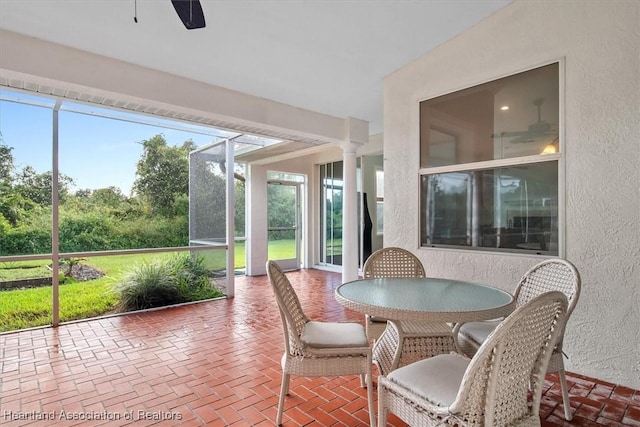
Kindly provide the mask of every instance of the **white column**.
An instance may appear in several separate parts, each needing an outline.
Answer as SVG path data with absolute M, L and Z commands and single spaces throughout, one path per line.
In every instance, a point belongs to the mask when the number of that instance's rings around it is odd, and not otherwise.
M 342 283 L 358 279 L 358 229 L 357 206 L 356 171 L 356 150 L 359 144 L 352 142 L 345 142 L 342 147 L 343 149 L 343 209 L 342 232 Z
M 343 209 L 342 232 L 342 283 L 358 279 L 358 266 L 359 258 L 358 235 L 359 231 L 357 209 L 357 183 L 356 178 L 357 172 L 356 151 L 359 146 L 369 141 L 369 135 L 368 122 L 350 117 L 345 120 L 345 137 L 342 144 L 343 154 Z

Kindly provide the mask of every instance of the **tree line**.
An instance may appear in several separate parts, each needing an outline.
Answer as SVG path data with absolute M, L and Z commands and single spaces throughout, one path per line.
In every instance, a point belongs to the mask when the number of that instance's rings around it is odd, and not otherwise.
M 76 189 L 73 177 L 58 173 L 59 252 L 82 252 L 144 248 L 185 246 L 189 244 L 189 153 L 198 147 L 190 139 L 178 146 L 170 146 L 161 133 L 140 142 L 143 149 L 136 165 L 136 172 L 131 194 L 125 194 L 116 186 L 94 189 Z M 5 143 L 0 133 L 0 256 L 48 253 L 52 252 L 52 190 L 53 176 L 51 171 L 38 173 L 32 166 L 16 167 L 12 147 Z M 214 206 L 224 206 L 224 197 L 226 173 L 224 162 L 209 164 L 198 161 L 195 166 L 202 169 L 196 176 L 207 181 L 198 187 L 197 197 Z M 283 189 L 277 188 L 268 197 L 269 222 L 272 227 L 286 225 L 295 213 L 295 206 Z M 235 171 L 235 214 L 236 236 L 244 236 L 245 208 L 245 177 L 241 172 Z M 213 211 L 196 212 L 194 218 L 203 217 L 203 221 L 220 225 L 224 220 L 224 208 Z M 283 233 L 279 238 L 293 238 Z
M 73 178 L 61 173 L 58 177 L 59 221 L 59 252 L 76 252 L 141 248 L 183 246 L 188 244 L 188 208 L 189 174 L 188 155 L 196 146 L 190 139 L 179 146 L 169 146 L 163 135 L 159 134 L 141 142 L 143 151 L 136 165 L 136 175 L 131 195 L 126 195 L 117 187 L 71 190 L 76 185 Z M 13 255 L 47 253 L 51 252 L 52 183 L 53 176 L 51 171 L 39 173 L 31 166 L 16 168 L 13 147 L 6 144 L 0 137 L 0 254 L 4 256 Z

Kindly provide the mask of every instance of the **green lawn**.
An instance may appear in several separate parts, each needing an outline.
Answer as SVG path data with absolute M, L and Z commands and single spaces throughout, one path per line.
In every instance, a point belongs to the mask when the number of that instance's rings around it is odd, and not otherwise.
M 40 260 L 36 261 L 9 262 L 0 263 L 0 282 L 13 280 L 26 279 L 37 277 L 51 277 L 51 271 L 45 266 L 49 264 L 49 260 Z
M 270 241 L 268 245 L 268 258 L 276 260 L 279 259 L 290 259 L 295 257 L 295 240 L 276 240 L 274 241 Z
M 170 253 L 146 254 L 91 257 L 82 262 L 105 273 L 103 277 L 95 280 L 66 284 L 59 286 L 60 316 L 61 322 L 94 317 L 115 312 L 118 304 L 118 296 L 113 289 L 121 277 L 135 265 L 162 257 L 169 257 Z M 0 291 L 0 332 L 4 332 L 38 326 L 48 325 L 52 323 L 52 286 L 37 288 Z M 0 281 L 4 281 L 38 277 L 51 277 L 51 271 L 45 267 L 49 261 L 37 261 L 0 263 Z M 295 249 L 293 240 L 281 240 L 269 243 L 269 257 L 275 259 L 291 258 Z M 226 259 L 224 250 L 198 251 L 204 257 L 207 267 L 214 270 L 224 269 Z M 244 242 L 235 245 L 235 269 L 244 268 L 245 252 Z

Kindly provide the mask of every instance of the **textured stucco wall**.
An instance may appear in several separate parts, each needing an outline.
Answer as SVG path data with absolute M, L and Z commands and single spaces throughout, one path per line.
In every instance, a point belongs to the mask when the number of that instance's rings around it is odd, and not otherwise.
M 558 60 L 564 62 L 565 76 L 561 97 L 564 101 L 564 169 L 565 257 L 575 263 L 582 275 L 583 289 L 578 305 L 567 327 L 565 347 L 570 358 L 566 363 L 567 370 L 640 389 L 640 202 L 640 33 L 640 1 L 539 1 L 517 0 L 471 29 L 437 48 L 385 79 L 384 165 L 385 180 L 385 246 L 398 245 L 417 252 L 431 275 L 482 281 L 512 291 L 521 274 L 541 258 L 517 255 L 483 254 L 449 250 L 419 249 L 418 101 Z

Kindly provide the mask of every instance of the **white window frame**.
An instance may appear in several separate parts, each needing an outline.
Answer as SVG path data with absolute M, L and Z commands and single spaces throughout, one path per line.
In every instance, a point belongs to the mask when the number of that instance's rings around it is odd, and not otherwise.
M 554 161 L 558 163 L 558 210 L 557 214 L 558 232 L 558 254 L 553 256 L 565 257 L 566 251 L 566 235 L 565 165 L 565 119 L 565 61 L 563 57 L 553 60 L 470 85 L 459 89 L 453 90 L 418 100 L 416 107 L 419 117 L 420 103 L 427 100 L 451 93 L 470 88 L 517 74 L 556 63 L 558 64 L 558 82 L 559 86 L 558 103 L 558 151 L 553 154 L 543 154 L 465 163 L 444 166 L 426 167 L 420 167 L 418 173 L 418 179 L 420 183 L 423 176 L 446 173 L 472 171 Z M 419 201 L 418 223 L 418 245 L 423 249 L 490 253 L 529 256 L 541 255 L 533 251 L 513 251 L 508 249 L 496 250 L 490 250 L 486 248 L 454 245 L 425 245 L 422 240 L 422 220 L 421 216 L 422 200 Z M 423 196 L 421 187 L 419 197 Z M 549 253 L 542 256 L 548 257 Z M 420 138 L 417 144 L 421 144 Z

